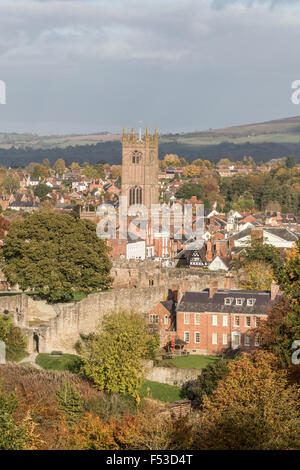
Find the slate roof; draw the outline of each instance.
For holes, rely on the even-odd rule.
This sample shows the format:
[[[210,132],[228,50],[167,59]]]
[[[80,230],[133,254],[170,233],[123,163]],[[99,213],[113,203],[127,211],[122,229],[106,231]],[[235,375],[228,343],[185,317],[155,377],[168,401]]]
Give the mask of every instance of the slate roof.
[[[297,241],[300,235],[293,232],[285,228],[269,228],[265,229],[262,229],[266,232],[274,235],[283,239],[287,241]]]
[[[261,228],[266,234],[270,234],[278,237],[286,241],[297,241],[300,236],[300,235],[293,232],[285,228]],[[249,235],[251,235],[251,228],[247,228],[247,229],[240,232],[232,236],[236,240],[237,240],[241,239]]]
[[[271,295],[270,291],[254,291],[238,289],[230,290],[219,289],[212,297],[209,297],[209,289],[205,289],[202,291],[189,291],[184,294],[177,308],[177,312],[196,312],[200,313],[209,312],[223,313],[240,314],[266,314],[267,307],[272,303],[276,302],[280,298],[279,294],[274,301],[271,301]],[[245,299],[242,305],[235,305],[235,298],[241,298]],[[225,305],[225,298],[234,298],[232,305]],[[255,299],[255,302],[253,306],[247,306],[247,299]]]

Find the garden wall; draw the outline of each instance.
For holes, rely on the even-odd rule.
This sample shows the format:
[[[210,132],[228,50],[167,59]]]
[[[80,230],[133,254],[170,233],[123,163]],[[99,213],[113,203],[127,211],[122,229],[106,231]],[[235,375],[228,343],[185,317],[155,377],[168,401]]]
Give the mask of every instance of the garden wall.
[[[190,380],[195,380],[201,373],[201,371],[192,369],[184,369],[172,367],[153,367],[153,361],[147,361],[147,366],[146,364],[147,372],[146,379],[152,381],[180,387],[186,382]]]

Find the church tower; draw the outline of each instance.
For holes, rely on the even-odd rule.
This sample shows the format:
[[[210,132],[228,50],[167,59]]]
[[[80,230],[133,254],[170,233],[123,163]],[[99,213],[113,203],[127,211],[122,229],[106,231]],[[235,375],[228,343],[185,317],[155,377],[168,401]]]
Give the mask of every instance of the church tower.
[[[157,205],[159,201],[158,180],[159,167],[158,152],[158,136],[156,128],[154,134],[150,135],[147,127],[145,134],[142,137],[141,132],[137,136],[133,128],[131,134],[127,134],[124,127],[122,139],[122,196],[127,196],[127,206],[129,207],[134,204],[142,204],[147,207],[149,216],[152,203]]]

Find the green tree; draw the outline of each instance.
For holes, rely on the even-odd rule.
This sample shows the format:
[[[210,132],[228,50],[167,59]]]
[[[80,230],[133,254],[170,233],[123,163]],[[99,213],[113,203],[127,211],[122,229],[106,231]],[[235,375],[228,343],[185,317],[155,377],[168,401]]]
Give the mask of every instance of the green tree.
[[[295,159],[293,155],[289,155],[286,159],[285,162],[286,168],[292,169],[295,165]]]
[[[102,328],[95,334],[89,336],[84,343],[82,352],[84,364],[81,371],[90,379],[92,379],[99,389],[111,393],[126,393],[138,399],[138,392],[141,385],[144,374],[144,367],[143,360],[149,352],[149,341],[151,341],[151,337],[144,319],[141,315],[134,312],[121,311],[104,317]]]
[[[60,409],[67,415],[69,425],[73,425],[79,420],[82,415],[84,411],[84,401],[81,395],[77,390],[74,384],[72,384],[67,380],[62,386],[58,388],[56,394],[59,404]]]
[[[95,289],[102,290],[110,287],[112,280],[110,276],[111,263],[108,257],[109,249],[104,240],[100,240],[96,234],[96,225],[89,221],[77,219],[71,216],[42,211],[38,211],[22,221],[17,221],[10,226],[3,250],[4,262],[3,271],[12,284],[18,283],[23,291],[31,289],[51,301],[61,301],[72,300],[76,292],[90,292]]]
[[[203,186],[199,184],[193,183],[186,183],[177,191],[176,196],[179,199],[187,200],[191,199],[192,196],[196,196],[198,200],[199,199],[202,199],[204,196]]]
[[[42,183],[39,183],[34,189],[34,195],[38,197],[41,201],[45,199],[48,193],[49,194],[51,192],[51,188],[46,184]]]
[[[0,392],[0,450],[24,450],[28,443],[28,436],[26,427],[23,425],[17,425],[14,420],[13,414],[16,410],[18,403],[14,394],[6,395]]]
[[[27,344],[26,339],[23,335],[21,329],[15,326],[11,318],[12,317],[0,315],[0,341],[3,341],[5,343],[6,351],[6,359],[9,361],[17,361],[22,359],[26,354],[26,348]]]
[[[213,364],[209,364],[201,370],[201,375],[198,376],[196,380],[188,381],[182,386],[180,394],[182,398],[188,398],[192,403],[193,408],[201,408],[203,403],[204,396],[210,396],[213,391],[217,388],[219,381],[223,379],[227,375],[228,371],[228,360],[223,360],[223,359]]]
[[[237,265],[247,266],[250,262],[257,261],[262,262],[268,265],[276,272],[283,266],[283,260],[279,249],[273,246],[266,243],[263,243],[263,239],[254,237],[252,237],[250,244],[244,248],[242,261],[238,262]]]

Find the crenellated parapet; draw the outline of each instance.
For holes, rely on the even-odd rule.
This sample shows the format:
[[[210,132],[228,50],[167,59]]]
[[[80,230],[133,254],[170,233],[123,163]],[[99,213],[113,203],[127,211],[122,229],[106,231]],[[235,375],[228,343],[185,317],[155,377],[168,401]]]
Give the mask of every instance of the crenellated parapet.
[[[154,133],[149,133],[149,129],[147,126],[146,130],[143,135],[139,134],[136,133],[134,128],[132,128],[131,132],[127,134],[125,127],[123,128],[122,141],[123,146],[124,145],[129,144],[140,145],[142,144],[146,146],[157,147],[158,147],[158,143],[159,139],[157,129],[156,127]]]

